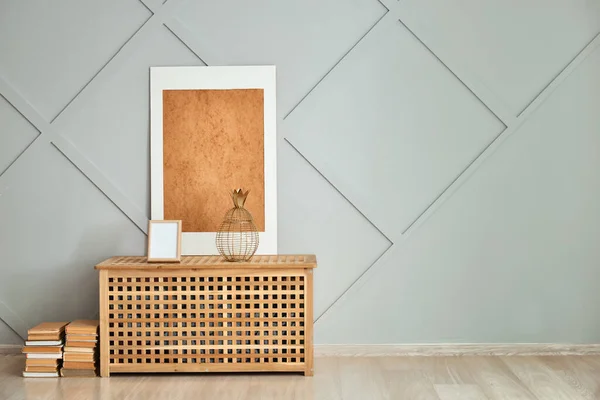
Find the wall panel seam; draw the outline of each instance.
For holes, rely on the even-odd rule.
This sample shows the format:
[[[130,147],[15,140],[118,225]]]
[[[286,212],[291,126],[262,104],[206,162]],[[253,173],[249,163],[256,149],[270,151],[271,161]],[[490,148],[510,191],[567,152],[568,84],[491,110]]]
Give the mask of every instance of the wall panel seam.
[[[317,82],[285,115],[282,120],[286,120],[297,108],[327,77],[331,72],[335,70],[340,63],[373,31],[373,29],[379,25],[384,18],[391,16],[388,10],[368,29],[346,53],[336,62],[334,64]]]

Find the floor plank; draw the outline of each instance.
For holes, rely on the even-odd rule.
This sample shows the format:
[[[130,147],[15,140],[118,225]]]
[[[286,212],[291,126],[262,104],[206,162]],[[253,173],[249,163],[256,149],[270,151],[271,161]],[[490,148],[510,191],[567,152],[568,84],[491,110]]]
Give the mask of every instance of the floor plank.
[[[488,400],[488,398],[483,391],[480,386],[473,384],[436,384],[434,387],[440,399],[441,400]]]
[[[386,373],[386,391],[387,395],[386,399],[428,400],[440,400],[440,399],[427,373],[423,371],[416,370],[414,371],[403,371],[392,373]],[[367,393],[363,392],[363,396]]]
[[[59,388],[60,398],[69,399],[81,399],[90,397],[90,393],[94,393],[94,399],[102,400],[119,399],[126,399],[128,395],[135,393],[137,389],[143,381],[143,379],[138,379],[132,380],[130,377],[126,376],[116,376],[110,379],[82,378],[63,378],[59,379]]]
[[[207,379],[200,379],[195,375],[172,375],[162,374],[158,375],[154,374],[149,376],[130,376],[129,379],[138,380],[138,385],[130,390],[124,400],[143,399],[153,400],[170,399],[181,399],[192,398],[198,396],[202,396],[206,393]],[[213,381],[216,383],[210,386],[215,392],[221,394],[222,381]],[[120,375],[114,375],[120,379],[128,379]],[[113,380],[112,375],[111,378],[103,378],[99,380]],[[209,376],[208,379],[213,380],[215,376]]]
[[[575,390],[550,368],[544,364],[536,357],[501,357],[501,359],[518,378],[526,386],[540,399],[571,400],[577,400],[584,399]]]
[[[339,370],[340,359],[336,357],[323,357],[321,358],[315,358],[315,375],[309,379],[302,379],[302,383],[297,383],[297,387],[295,393],[295,399],[303,399],[342,400],[341,384],[340,369]]]
[[[388,398],[385,379],[382,375],[382,367],[377,358],[361,357],[350,357],[339,361],[339,368],[342,398],[345,400],[359,399],[364,399],[364,392],[371,393],[373,398],[384,399]]]
[[[433,384],[471,385],[476,383],[473,376],[467,366],[463,357],[449,356],[451,357],[427,357],[426,359],[427,365],[426,370]]]
[[[579,394],[583,398],[591,400],[600,397],[600,373],[599,369],[593,362],[589,356],[581,357],[569,357],[552,356],[548,357],[539,357],[539,360],[550,368]]]
[[[535,395],[515,376],[502,360],[497,357],[474,356],[472,357],[464,357],[463,360],[468,367],[473,377],[484,393],[490,400],[526,400],[537,399]]]

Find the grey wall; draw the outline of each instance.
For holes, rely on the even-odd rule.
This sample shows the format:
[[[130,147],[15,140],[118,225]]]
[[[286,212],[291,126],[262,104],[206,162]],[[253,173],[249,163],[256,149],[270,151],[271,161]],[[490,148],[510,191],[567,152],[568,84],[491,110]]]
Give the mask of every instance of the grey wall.
[[[97,279],[93,264],[116,254],[144,254],[145,229],[149,212],[149,66],[170,65],[227,65],[274,64],[278,66],[279,252],[316,252],[320,261],[315,280],[316,342],[321,343],[512,342],[600,342],[599,292],[600,264],[600,73],[600,0],[529,0],[522,2],[464,0],[458,3],[441,0],[334,0],[274,1],[94,0],[0,1],[0,318],[18,334],[42,320],[94,317],[97,305]],[[17,340],[11,330],[0,323],[0,344]]]
[[[22,338],[16,333],[5,323],[2,320],[0,323],[0,344],[13,345],[22,344],[23,342]]]

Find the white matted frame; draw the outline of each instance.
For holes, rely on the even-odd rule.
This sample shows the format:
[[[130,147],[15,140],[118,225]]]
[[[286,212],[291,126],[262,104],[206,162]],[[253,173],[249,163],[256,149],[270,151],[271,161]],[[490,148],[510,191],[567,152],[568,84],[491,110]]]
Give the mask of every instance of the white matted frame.
[[[277,167],[276,156],[276,71],[275,66],[212,66],[208,67],[150,67],[151,83],[151,208],[151,219],[156,220],[164,219],[163,152],[163,90],[236,89],[263,89],[264,93],[264,181],[265,231],[259,233],[260,243],[256,254],[277,254],[277,180],[276,171]],[[182,232],[182,255],[218,254],[215,242],[216,232]]]
[[[181,258],[182,220],[150,220],[148,224],[148,251],[147,262],[180,262]]]

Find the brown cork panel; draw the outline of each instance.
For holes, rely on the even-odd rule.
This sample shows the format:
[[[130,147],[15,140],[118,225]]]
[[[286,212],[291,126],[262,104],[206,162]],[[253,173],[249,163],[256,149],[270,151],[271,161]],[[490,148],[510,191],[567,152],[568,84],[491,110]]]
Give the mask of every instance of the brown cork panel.
[[[245,207],[252,213],[258,230],[264,232],[265,223],[264,188],[264,93],[262,89],[234,89],[230,90],[163,90],[164,220],[182,220],[182,232],[216,232],[227,210],[233,206],[229,191],[236,188],[251,189]]]

